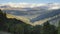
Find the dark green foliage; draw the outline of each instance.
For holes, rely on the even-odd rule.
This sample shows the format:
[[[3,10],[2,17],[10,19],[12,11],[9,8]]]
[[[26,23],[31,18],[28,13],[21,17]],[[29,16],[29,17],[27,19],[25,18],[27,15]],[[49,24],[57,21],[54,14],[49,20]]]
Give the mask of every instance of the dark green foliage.
[[[31,34],[32,28],[32,26],[28,24],[29,25],[24,26],[24,34]]]
[[[58,34],[60,34],[60,22],[59,20],[58,29]]]
[[[47,20],[47,22],[43,24],[43,34],[55,34],[56,30],[56,28],[53,24],[52,26]]]
[[[3,13],[0,9],[0,30],[3,30],[5,22],[7,21],[5,21],[6,19],[6,13]]]
[[[37,25],[33,27],[32,34],[41,34],[41,26],[39,25]]]

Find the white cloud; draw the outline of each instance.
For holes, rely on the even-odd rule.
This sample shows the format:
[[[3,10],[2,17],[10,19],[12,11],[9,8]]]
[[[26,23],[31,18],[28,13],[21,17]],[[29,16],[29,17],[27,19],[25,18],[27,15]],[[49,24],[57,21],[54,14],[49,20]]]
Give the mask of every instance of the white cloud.
[[[8,2],[10,3],[1,4],[4,5],[8,5],[12,7],[18,7],[22,8],[26,7],[30,7],[33,8],[31,7],[42,6],[46,4],[39,4],[31,3],[33,4],[29,3],[16,3]]]
[[[58,3],[47,4],[43,3],[35,4],[37,3],[23,3],[25,2],[21,3],[17,3],[9,2],[10,3],[0,4],[0,6],[4,6],[5,5],[9,6],[13,8],[31,8],[44,6],[45,8],[45,6],[48,7],[49,11],[51,9],[59,9],[60,8],[60,4]]]
[[[50,5],[49,8],[50,9],[60,9],[60,4],[58,3],[54,3]]]
[[[53,8],[49,8],[52,9],[60,9],[60,7],[51,7]]]

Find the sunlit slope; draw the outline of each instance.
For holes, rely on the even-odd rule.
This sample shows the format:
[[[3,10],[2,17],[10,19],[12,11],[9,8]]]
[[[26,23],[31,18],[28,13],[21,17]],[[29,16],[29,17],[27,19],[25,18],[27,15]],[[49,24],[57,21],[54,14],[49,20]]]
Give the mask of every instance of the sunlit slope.
[[[15,19],[20,20],[28,24],[30,24],[30,20],[25,17],[21,16],[17,16],[9,14],[7,14],[7,18],[17,18]]]
[[[59,15],[56,15],[52,17],[46,18],[42,20],[40,20],[35,22],[33,22],[34,23],[30,22],[30,19],[27,18],[22,16],[15,16],[15,15],[7,14],[7,18],[16,18],[16,19],[20,20],[28,24],[32,25],[32,26],[40,25],[46,22],[46,21],[49,21],[52,22],[51,24],[54,24],[54,25],[59,23],[54,23],[57,22],[57,21],[54,20],[59,20],[60,19],[60,14]],[[53,22],[54,21],[54,22]]]

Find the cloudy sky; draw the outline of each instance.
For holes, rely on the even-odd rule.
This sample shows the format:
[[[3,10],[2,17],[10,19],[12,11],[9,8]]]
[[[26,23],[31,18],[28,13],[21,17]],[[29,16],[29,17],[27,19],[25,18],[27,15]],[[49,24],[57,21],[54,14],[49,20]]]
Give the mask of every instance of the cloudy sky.
[[[43,6],[52,7],[53,9],[57,8],[55,9],[60,8],[60,3],[59,5],[60,1],[60,0],[0,0],[0,8],[1,6],[5,7],[9,7],[7,8],[12,7],[19,7],[20,8],[29,7],[34,8],[32,7]],[[51,5],[47,5],[47,4],[51,4]],[[53,3],[54,4],[52,4],[52,3]]]
[[[60,0],[0,0],[0,3],[7,3],[11,2],[16,3],[60,3]]]

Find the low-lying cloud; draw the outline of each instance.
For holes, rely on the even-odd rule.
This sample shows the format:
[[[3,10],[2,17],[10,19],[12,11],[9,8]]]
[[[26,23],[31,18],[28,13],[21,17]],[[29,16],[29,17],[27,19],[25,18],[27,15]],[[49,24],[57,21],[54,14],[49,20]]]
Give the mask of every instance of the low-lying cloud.
[[[7,7],[12,8],[30,8],[41,7],[47,7],[49,9],[60,9],[60,4],[58,3],[46,3],[48,4],[42,3],[37,4],[35,3],[14,3],[8,2],[10,3],[0,4],[0,9],[1,7],[2,6],[6,6],[7,9]],[[3,8],[4,8],[5,7],[3,7]]]

